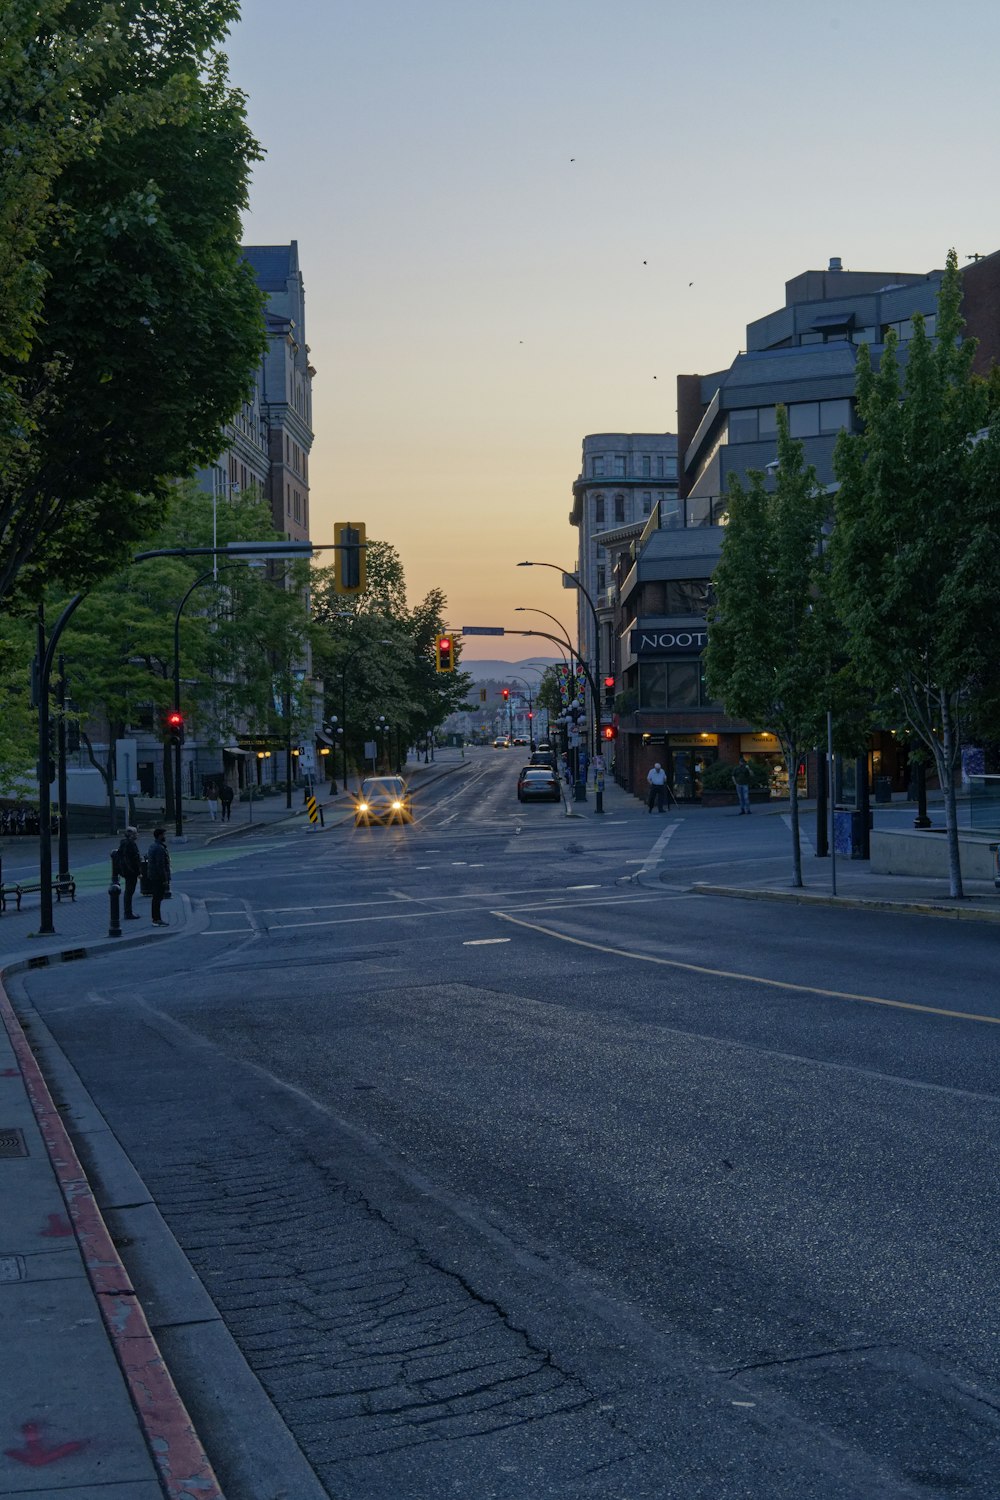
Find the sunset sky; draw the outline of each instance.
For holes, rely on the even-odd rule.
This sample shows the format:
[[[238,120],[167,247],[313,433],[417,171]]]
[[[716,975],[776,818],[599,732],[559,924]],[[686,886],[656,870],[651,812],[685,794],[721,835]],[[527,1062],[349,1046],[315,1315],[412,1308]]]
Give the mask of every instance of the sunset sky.
[[[996,190],[1000,7],[982,0],[951,10],[923,0],[754,0],[685,0],[349,0],[247,0],[228,49],[233,82],[248,92],[250,123],[269,154],[256,172],[245,239],[256,244],[298,241],[307,299],[307,335],[315,367],[311,534],[322,541],[336,519],[365,520],[369,536],[393,541],[403,558],[411,603],[437,585],[449,596],[449,625],[519,625],[516,604],[550,610],[572,627],[575,614],[554,570],[516,570],[523,557],[575,566],[576,532],[567,522],[585,433],[675,431],[676,373],[724,368],[743,345],[746,323],[783,304],[785,280],[838,254],[846,268],[922,272],[941,265],[951,244],[961,257],[1000,248]],[[466,658],[527,657],[538,642],[487,637],[466,644]]]

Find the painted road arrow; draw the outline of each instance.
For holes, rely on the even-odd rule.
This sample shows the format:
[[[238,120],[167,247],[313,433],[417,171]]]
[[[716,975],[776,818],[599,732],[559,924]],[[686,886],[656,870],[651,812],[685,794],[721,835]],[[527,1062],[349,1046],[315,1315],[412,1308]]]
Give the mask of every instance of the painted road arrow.
[[[40,1424],[33,1422],[23,1424],[21,1430],[24,1440],[24,1447],[4,1450],[7,1457],[28,1467],[39,1468],[66,1458],[83,1450],[87,1445],[87,1440],[73,1440],[47,1448],[42,1440]]]

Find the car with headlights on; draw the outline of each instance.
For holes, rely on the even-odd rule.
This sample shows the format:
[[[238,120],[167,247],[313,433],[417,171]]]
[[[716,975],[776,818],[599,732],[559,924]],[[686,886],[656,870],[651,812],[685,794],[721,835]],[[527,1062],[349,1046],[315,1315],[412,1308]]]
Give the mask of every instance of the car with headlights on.
[[[562,792],[557,773],[551,768],[530,765],[524,767],[519,775],[517,787],[518,800],[523,803],[529,801],[561,801]]]
[[[385,825],[413,821],[412,805],[407,785],[401,777],[390,776],[365,778],[354,801],[355,826],[377,824]]]

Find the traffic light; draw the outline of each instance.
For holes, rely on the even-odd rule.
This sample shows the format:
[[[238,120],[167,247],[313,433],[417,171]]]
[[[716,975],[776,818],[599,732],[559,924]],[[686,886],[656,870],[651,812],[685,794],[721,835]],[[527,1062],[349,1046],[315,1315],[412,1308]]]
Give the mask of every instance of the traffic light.
[[[183,714],[178,710],[171,710],[166,717],[166,729],[172,746],[181,746],[184,742],[184,721]]]
[[[529,721],[533,720],[534,716],[534,712],[529,710],[527,717]]]
[[[480,703],[486,703],[487,699],[487,688],[480,688]]]
[[[336,548],[335,557],[334,590],[337,595],[353,597],[366,589],[366,528],[364,523],[335,523],[334,532]]]
[[[614,675],[606,675],[603,680],[605,706],[613,706],[615,685],[616,681]]]
[[[505,702],[509,701],[510,693],[509,689],[505,688],[502,691],[502,697]]]
[[[455,670],[454,650],[454,642],[450,636],[438,636],[436,640],[436,672],[441,673],[449,673]]]
[[[617,739],[618,735],[618,731],[616,727],[611,725],[605,725],[602,729],[602,738],[606,741],[613,741]]]

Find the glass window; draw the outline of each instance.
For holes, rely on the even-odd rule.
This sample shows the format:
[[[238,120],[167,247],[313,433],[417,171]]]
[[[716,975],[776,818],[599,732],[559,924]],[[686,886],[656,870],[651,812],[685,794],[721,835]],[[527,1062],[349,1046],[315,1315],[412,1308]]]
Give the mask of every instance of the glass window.
[[[657,457],[656,464],[656,476],[662,478],[664,475],[664,459],[662,455]]]
[[[652,507],[652,495],[651,491],[642,491],[642,513],[645,518],[650,515]]]
[[[936,314],[925,315],[924,324],[925,332],[929,338],[935,336],[936,330]]]
[[[615,477],[626,477],[626,459],[624,455],[614,455],[614,473]]]
[[[759,408],[757,412],[759,438],[765,438],[776,436],[777,431],[776,408],[771,406]]]
[[[624,523],[625,519],[625,499],[624,494],[619,493],[614,496],[614,518],[616,523]]]
[[[598,592],[604,591],[606,587],[606,565],[598,565],[596,569],[596,574],[597,588]]]
[[[669,580],[666,586],[666,613],[703,616],[707,607],[709,579]]]
[[[912,319],[902,320],[897,326],[900,342],[908,341],[912,339],[913,335],[913,326]]]
[[[699,698],[700,662],[696,659],[691,660],[673,661],[667,663],[667,700],[669,708],[698,707]]]
[[[595,508],[594,520],[596,524],[603,524],[605,519],[605,498],[603,494],[599,494],[595,496],[594,504]]]
[[[651,477],[651,456],[647,455],[643,455],[641,460],[642,466],[642,477]]]
[[[823,337],[822,333],[814,331],[805,332],[800,335],[800,344],[803,345],[819,344],[823,342]]]
[[[874,326],[866,326],[866,327],[852,329],[851,338],[855,344],[868,344],[877,342],[879,330]]]
[[[665,461],[665,477],[676,480],[678,472],[678,462],[676,456],[668,456]]]
[[[848,398],[820,401],[820,431],[824,433],[835,432],[843,428],[851,429],[851,404]]]
[[[815,402],[793,403],[788,409],[790,436],[794,438],[812,437],[819,435],[819,403]]]
[[[603,456],[596,456],[592,458],[592,477],[603,477],[604,473],[604,460]]]
[[[683,518],[682,502],[675,496],[665,500],[662,492],[658,497],[659,506],[660,526],[664,529],[681,529],[684,523]]]
[[[649,662],[639,661],[639,707],[649,709],[665,709],[667,705],[667,662]]]
[[[734,444],[756,441],[758,436],[757,413],[756,408],[731,412],[729,418],[729,443]]]

